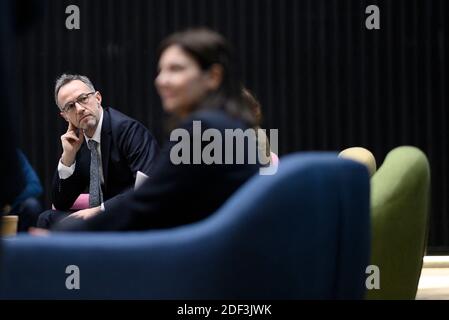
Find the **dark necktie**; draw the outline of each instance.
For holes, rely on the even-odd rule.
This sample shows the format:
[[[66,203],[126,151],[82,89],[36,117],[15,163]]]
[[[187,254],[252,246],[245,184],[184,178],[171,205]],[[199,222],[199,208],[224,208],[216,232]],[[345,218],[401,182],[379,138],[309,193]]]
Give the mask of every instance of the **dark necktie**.
[[[89,143],[89,148],[91,153],[90,172],[89,198],[89,207],[95,207],[100,206],[103,200],[102,195],[100,175],[99,169],[100,167],[99,156],[97,150],[97,142],[93,140],[89,140],[88,145]]]

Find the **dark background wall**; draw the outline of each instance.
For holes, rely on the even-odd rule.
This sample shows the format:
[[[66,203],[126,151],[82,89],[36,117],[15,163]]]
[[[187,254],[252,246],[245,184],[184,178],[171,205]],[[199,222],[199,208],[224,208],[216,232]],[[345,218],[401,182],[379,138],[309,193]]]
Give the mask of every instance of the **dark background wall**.
[[[160,140],[162,136],[162,111],[153,83],[156,63],[155,54],[158,43],[171,32],[189,26],[209,26],[223,33],[233,44],[240,57],[244,82],[257,95],[263,106],[266,128],[279,128],[279,150],[281,155],[298,150],[339,150],[352,146],[363,146],[372,150],[380,165],[390,149],[407,144],[421,148],[429,157],[432,173],[432,211],[429,243],[432,251],[449,245],[448,167],[449,155],[446,139],[448,126],[448,36],[449,6],[446,0],[400,0],[378,1],[350,0],[142,0],[48,1],[40,2],[43,14],[39,23],[17,42],[16,68],[20,92],[16,101],[21,145],[39,174],[48,192],[52,176],[61,152],[59,137],[65,130],[66,125],[59,115],[53,99],[53,87],[56,77],[63,72],[74,72],[88,75],[103,95],[104,105],[112,106],[142,121]],[[377,3],[381,14],[381,30],[368,31],[365,27],[365,7]],[[71,4],[79,5],[81,13],[81,30],[65,29],[65,7]],[[47,194],[44,201],[49,205]]]

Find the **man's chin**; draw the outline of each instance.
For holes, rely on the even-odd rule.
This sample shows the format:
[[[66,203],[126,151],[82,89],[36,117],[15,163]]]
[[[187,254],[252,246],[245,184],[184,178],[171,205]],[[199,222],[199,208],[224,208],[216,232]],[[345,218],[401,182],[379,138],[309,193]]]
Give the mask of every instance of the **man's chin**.
[[[80,123],[79,128],[85,131],[89,131],[90,130],[95,129],[96,125],[96,122],[94,121],[88,121]]]

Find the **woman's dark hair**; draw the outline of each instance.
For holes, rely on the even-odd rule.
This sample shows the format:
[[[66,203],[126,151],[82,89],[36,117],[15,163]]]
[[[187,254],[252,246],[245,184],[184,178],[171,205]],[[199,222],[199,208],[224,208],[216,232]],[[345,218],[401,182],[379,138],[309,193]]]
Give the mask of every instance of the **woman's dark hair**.
[[[262,113],[261,106],[259,102],[254,95],[250,90],[244,87],[241,90],[243,102],[244,103],[248,106],[254,118],[254,125],[256,128],[261,126],[262,120]]]
[[[213,65],[217,65],[221,66],[223,71],[221,84],[217,90],[209,94],[195,109],[222,109],[230,115],[244,121],[250,126],[255,125],[255,120],[248,106],[242,102],[241,85],[237,75],[236,67],[231,48],[227,41],[218,33],[205,28],[199,28],[197,29],[190,29],[172,34],[161,43],[158,52],[158,60],[167,48],[174,45],[178,46],[195,60],[203,71],[209,70]]]

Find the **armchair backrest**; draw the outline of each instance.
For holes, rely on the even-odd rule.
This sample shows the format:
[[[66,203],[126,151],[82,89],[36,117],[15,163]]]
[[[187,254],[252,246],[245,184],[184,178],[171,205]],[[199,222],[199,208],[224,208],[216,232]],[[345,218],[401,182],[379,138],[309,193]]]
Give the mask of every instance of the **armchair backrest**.
[[[371,180],[372,234],[372,254],[371,263],[378,266],[380,271],[380,290],[370,290],[367,294],[368,299],[414,299],[416,295],[426,243],[429,215],[430,171],[428,161],[424,153],[415,147],[403,146],[392,150],[385,159],[382,165]]]

